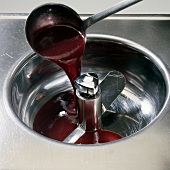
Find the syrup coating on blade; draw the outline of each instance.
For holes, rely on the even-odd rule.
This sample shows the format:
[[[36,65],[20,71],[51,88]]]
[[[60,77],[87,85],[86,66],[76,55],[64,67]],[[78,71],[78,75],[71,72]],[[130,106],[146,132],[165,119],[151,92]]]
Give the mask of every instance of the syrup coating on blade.
[[[79,144],[94,144],[105,143],[110,142],[121,139],[123,137],[118,134],[110,131],[98,129],[99,130],[97,130],[93,132],[87,132],[80,138],[74,143]]]

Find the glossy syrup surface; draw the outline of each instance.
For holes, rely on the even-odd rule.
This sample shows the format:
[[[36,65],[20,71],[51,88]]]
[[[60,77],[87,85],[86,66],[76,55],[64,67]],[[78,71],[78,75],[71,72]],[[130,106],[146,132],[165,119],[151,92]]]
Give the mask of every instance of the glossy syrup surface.
[[[98,129],[100,130],[97,130],[93,132],[87,132],[80,138],[76,141],[76,144],[94,144],[105,143],[110,142],[121,139],[123,137],[118,134],[110,131],[104,130]]]
[[[46,103],[44,105],[38,112],[34,120],[33,129],[37,132],[45,136],[59,141],[63,141],[77,126],[78,121],[77,116],[77,111],[74,104],[74,95],[72,91],[66,91],[68,92],[64,92],[57,95],[51,99]]]
[[[85,39],[83,35],[78,31],[70,26],[60,25],[50,25],[36,31],[33,36],[32,43],[33,48],[42,56],[60,66],[66,73],[69,78],[72,85],[74,88],[74,80],[80,76],[82,56],[84,51],[85,45]],[[33,126],[33,129],[39,133],[45,136],[59,141],[63,141],[78,125],[78,116],[76,108],[76,104],[75,95],[70,91],[61,93],[54,97],[50,100],[40,109],[35,118]],[[86,132],[75,144],[92,144],[103,143],[113,141],[121,138],[121,136],[115,133],[108,131],[100,130],[100,129],[94,132]]]
[[[42,56],[51,61],[52,61],[61,67],[66,73],[70,80],[72,85],[74,85],[74,80],[78,77],[80,76],[81,66],[82,56],[84,51],[85,45],[85,39],[83,35],[80,32],[73,28],[68,26],[60,25],[51,25],[36,31],[33,36],[32,43],[33,48]]]
[[[39,111],[36,116],[34,121],[33,128],[35,131],[45,136],[55,140],[62,141],[72,132],[77,128],[78,124],[78,116],[76,108],[74,102],[74,94],[72,91],[68,91],[59,94],[54,97],[47,102]],[[98,129],[99,130],[97,130],[93,132],[87,132],[75,143],[78,144],[94,144],[110,142],[116,140],[123,138],[120,135],[110,131]]]

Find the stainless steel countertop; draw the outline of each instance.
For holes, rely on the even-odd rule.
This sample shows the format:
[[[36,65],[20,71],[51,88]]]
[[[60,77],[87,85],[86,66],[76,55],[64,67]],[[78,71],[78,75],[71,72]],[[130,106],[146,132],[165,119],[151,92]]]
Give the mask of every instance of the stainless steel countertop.
[[[170,110],[169,102],[165,110],[166,114],[159,118],[154,124],[137,135],[122,141],[97,147],[89,146],[84,147],[72,146],[57,143],[51,140],[41,138],[33,132],[25,127],[18,118],[11,113],[11,109],[6,106],[4,99],[4,86],[5,86],[7,74],[11,74],[15,65],[28,54],[32,51],[26,41],[24,30],[26,15],[8,15],[4,14],[0,16],[0,70],[1,74],[0,89],[0,169],[56,169],[60,170],[71,169],[91,170],[96,169],[101,170],[105,169],[134,170],[169,170],[170,160]],[[118,15],[99,22],[88,29],[87,33],[103,34],[112,35],[128,39],[148,48],[151,51],[162,58],[166,64],[170,66],[170,50],[169,46],[170,42],[170,15],[163,16],[153,15],[148,16],[136,15],[123,16]]]

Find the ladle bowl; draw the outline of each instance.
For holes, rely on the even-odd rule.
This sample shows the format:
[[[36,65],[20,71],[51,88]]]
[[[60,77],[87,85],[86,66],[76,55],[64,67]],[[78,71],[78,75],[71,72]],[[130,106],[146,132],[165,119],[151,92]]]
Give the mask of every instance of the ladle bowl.
[[[71,8],[65,5],[61,4],[57,4],[51,3],[42,5],[34,9],[30,14],[27,19],[25,29],[26,36],[29,43],[33,49],[33,50],[37,52],[37,50],[34,46],[33,40],[35,35],[39,31],[47,28],[53,26],[64,26],[72,28],[82,34],[85,39],[86,37],[86,29],[95,23],[105,18],[110,15],[122,10],[139,2],[143,0],[124,0],[103,11],[93,15],[89,17],[83,21],[77,12],[75,11]]]
[[[33,37],[37,31],[50,26],[56,25],[60,25],[69,26],[80,32],[81,34],[85,35],[85,31],[83,27],[83,23],[79,15],[73,10],[69,7],[62,4],[46,4],[44,5],[43,5],[34,9],[28,17],[26,22],[25,31],[27,39],[33,49],[36,51],[33,46],[32,44],[33,42],[32,41]]]

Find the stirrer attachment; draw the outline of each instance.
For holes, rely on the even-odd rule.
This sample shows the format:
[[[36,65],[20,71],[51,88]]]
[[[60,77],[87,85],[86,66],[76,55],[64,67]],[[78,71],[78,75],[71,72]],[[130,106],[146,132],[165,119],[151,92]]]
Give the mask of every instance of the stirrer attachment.
[[[75,84],[77,100],[78,101],[79,121],[79,126],[62,142],[70,143],[74,143],[86,132],[92,132],[101,129],[101,123],[102,107],[103,109],[104,108],[103,112],[105,112],[116,98],[121,93],[125,86],[125,78],[122,73],[119,72],[114,70],[108,73],[100,84],[99,83],[99,79],[96,73],[87,73],[82,75],[75,80]]]

